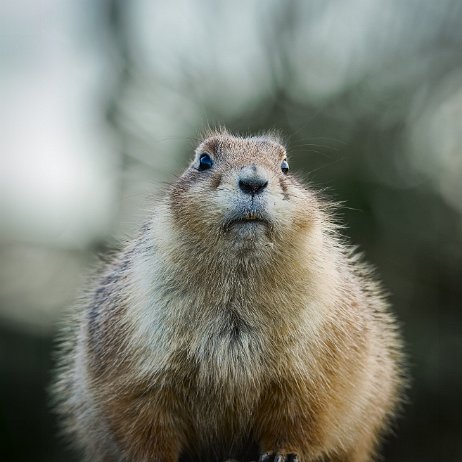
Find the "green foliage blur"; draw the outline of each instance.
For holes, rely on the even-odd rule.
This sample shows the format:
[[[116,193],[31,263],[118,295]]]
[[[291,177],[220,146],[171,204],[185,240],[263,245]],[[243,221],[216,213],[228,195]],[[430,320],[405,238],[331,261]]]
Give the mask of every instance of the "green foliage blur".
[[[291,169],[337,203],[347,239],[360,247],[380,275],[403,330],[408,355],[411,385],[401,419],[383,446],[384,459],[393,462],[461,461],[462,360],[461,311],[462,285],[462,3],[456,0],[324,1],[258,1],[238,2],[173,0],[169,2],[108,0],[73,2],[48,1],[11,3],[0,11],[6,53],[1,66],[7,97],[6,144],[0,187],[0,458],[4,462],[78,460],[57,437],[57,424],[51,412],[47,392],[53,362],[52,344],[57,324],[100,255],[134,232],[143,217],[155,210],[155,194],[180,174],[191,158],[198,137],[206,127],[224,125],[232,132],[250,134],[276,129],[288,145]]]

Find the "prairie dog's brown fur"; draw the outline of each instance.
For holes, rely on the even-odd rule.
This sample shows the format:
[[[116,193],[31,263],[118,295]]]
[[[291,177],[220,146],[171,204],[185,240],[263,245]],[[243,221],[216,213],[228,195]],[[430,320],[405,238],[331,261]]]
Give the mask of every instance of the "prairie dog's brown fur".
[[[211,134],[197,148],[194,161],[159,203],[153,204],[152,218],[105,272],[64,331],[57,379],[53,390],[65,429],[90,462],[171,462],[187,460],[196,461],[253,460],[263,453],[262,460],[363,462],[373,460],[379,438],[395,412],[401,393],[401,345],[394,321],[375,281],[337,234],[326,205],[310,190],[280,169],[287,152],[274,136],[238,137],[223,131]],[[209,155],[201,165],[199,159],[203,152]]]

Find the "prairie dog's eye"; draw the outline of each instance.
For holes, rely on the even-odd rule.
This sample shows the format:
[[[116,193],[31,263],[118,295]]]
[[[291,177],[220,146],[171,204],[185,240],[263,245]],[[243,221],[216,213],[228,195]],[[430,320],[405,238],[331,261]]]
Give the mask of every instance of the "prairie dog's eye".
[[[287,174],[289,170],[289,165],[286,159],[284,159],[281,164],[281,169],[284,174]]]
[[[206,153],[202,153],[199,158],[199,165],[198,169],[201,170],[201,171],[210,169],[213,165],[213,161],[210,155]]]

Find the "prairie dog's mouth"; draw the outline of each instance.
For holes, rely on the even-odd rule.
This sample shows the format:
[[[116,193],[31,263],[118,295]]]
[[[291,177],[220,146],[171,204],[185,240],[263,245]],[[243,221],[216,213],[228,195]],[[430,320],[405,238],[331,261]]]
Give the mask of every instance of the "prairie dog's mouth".
[[[270,220],[263,214],[252,211],[248,211],[248,212],[230,217],[225,223],[224,230],[228,230],[232,227],[252,227],[263,226],[270,227]]]

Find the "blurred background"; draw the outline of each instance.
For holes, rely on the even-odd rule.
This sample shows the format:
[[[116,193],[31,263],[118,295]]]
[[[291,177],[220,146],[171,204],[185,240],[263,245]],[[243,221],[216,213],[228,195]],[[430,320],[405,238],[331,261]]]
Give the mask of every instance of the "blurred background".
[[[116,0],[14,0],[0,5],[0,90],[1,94],[0,203],[0,460],[48,462],[77,460],[56,437],[56,423],[49,410],[46,388],[50,378],[52,344],[58,322],[101,253],[135,231],[142,218],[152,209],[148,196],[177,176],[190,161],[199,133],[208,126],[225,125],[232,131],[251,133],[278,128],[287,140],[292,168],[336,200],[344,201],[342,215],[350,241],[360,246],[380,273],[403,329],[410,358],[411,386],[407,407],[394,435],[388,438],[383,451],[386,461],[462,461],[462,337],[460,332],[462,300],[462,3],[458,0],[428,0],[260,1]]]

